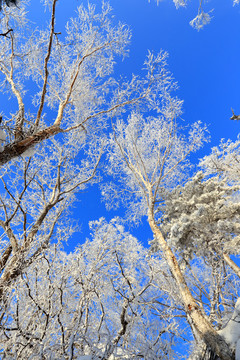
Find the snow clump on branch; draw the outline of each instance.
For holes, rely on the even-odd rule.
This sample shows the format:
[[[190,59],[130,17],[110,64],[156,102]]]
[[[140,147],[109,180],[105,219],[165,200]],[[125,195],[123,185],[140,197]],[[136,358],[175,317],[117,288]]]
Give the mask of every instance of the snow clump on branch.
[[[206,180],[202,172],[198,172],[192,179],[183,186],[179,186],[170,193],[165,203],[164,212],[161,220],[163,231],[166,235],[169,243],[176,247],[180,252],[184,252],[190,259],[194,253],[195,255],[208,257],[214,254],[221,254],[223,251],[229,253],[235,253],[240,243],[240,227],[239,223],[240,217],[240,204],[238,200],[239,185],[227,185],[224,181],[220,181],[216,176]]]

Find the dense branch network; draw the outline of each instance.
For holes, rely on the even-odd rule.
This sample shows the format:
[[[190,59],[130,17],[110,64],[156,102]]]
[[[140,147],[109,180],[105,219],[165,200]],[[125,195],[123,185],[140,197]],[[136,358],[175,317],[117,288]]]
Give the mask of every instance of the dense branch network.
[[[104,3],[100,14],[93,5],[78,8],[76,18],[71,19],[66,26],[66,39],[56,26],[57,0],[45,2],[51,5],[48,29],[33,29],[26,19],[25,2],[21,2],[20,9],[2,7],[4,15],[0,24],[0,58],[1,88],[14,98],[12,109],[0,115],[0,188],[0,303],[0,326],[1,352],[6,359],[27,359],[35,356],[74,359],[86,359],[142,358],[148,360],[179,357],[175,350],[179,342],[189,352],[189,343],[193,341],[222,360],[232,360],[240,335],[235,327],[236,339],[229,338],[229,321],[238,311],[239,268],[232,255],[238,255],[240,231],[239,224],[239,141],[224,143],[201,163],[202,170],[189,180],[191,166],[188,158],[208,140],[205,127],[199,121],[184,129],[179,123],[182,112],[182,101],[172,95],[177,86],[167,67],[167,53],[162,51],[156,56],[149,52],[144,65],[145,75],[119,80],[113,78],[115,60],[126,55],[131,34],[126,25],[113,23],[110,6]],[[78,227],[70,212],[81,191],[101,180],[102,195],[109,208],[124,205],[127,209],[127,219],[135,225],[145,216],[154,236],[149,251],[145,249],[124,228],[120,219],[114,219],[108,223],[103,218],[90,224],[92,237],[70,254],[64,253],[62,244],[71,239]],[[25,90],[29,82],[35,91],[30,98]],[[99,165],[104,160],[104,172]],[[17,4],[6,0],[6,5]],[[174,1],[181,6],[186,2]],[[112,178],[110,184],[104,178]]]

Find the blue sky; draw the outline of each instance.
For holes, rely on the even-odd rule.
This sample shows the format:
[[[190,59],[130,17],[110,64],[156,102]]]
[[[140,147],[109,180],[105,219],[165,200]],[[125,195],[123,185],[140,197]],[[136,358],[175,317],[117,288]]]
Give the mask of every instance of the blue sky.
[[[199,120],[208,125],[211,136],[211,143],[207,145],[191,159],[197,163],[199,158],[209,153],[211,147],[217,145],[221,138],[227,138],[236,139],[240,128],[240,122],[230,121],[232,107],[236,114],[240,113],[239,85],[240,81],[240,6],[232,7],[232,0],[210,0],[203,6],[207,10],[212,10],[212,22],[202,30],[198,32],[189,25],[189,21],[196,16],[198,7],[198,0],[192,0],[187,7],[176,10],[172,0],[162,0],[157,7],[155,0],[110,0],[115,18],[129,25],[132,30],[132,39],[129,57],[117,64],[115,72],[115,76],[124,75],[129,76],[133,73],[140,73],[148,49],[157,53],[162,49],[169,52],[169,69],[173,74],[179,85],[178,97],[184,100],[184,113],[182,117],[184,125]],[[79,217],[82,225],[82,232],[80,236],[83,241],[88,232],[88,221],[104,216],[109,219],[113,216],[122,215],[122,212],[106,212],[104,205],[100,201],[100,192],[95,185],[79,195],[80,202],[74,210],[74,216]],[[82,3],[87,4],[87,1],[73,0],[59,0],[57,13],[58,17],[56,31],[62,31],[63,25],[69,17],[74,15],[74,8]],[[132,233],[138,237],[143,243],[147,244],[147,239],[151,237],[151,233],[145,222],[137,229],[131,229]],[[33,22],[44,24],[44,19],[39,17],[39,1],[32,1],[30,7],[30,15]],[[72,241],[71,248],[78,241],[78,237]],[[99,0],[94,0],[93,3],[99,4]]]

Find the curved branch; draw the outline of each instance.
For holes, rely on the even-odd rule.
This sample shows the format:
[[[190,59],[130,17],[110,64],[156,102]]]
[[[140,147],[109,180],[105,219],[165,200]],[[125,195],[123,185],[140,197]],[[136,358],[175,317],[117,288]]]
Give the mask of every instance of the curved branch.
[[[223,252],[223,257],[225,261],[235,273],[240,279],[240,267],[230,258],[228,254],[224,253]]]

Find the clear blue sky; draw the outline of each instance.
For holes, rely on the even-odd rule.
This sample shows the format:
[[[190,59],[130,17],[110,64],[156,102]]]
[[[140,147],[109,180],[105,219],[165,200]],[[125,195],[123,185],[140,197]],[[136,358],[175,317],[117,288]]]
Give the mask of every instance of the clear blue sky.
[[[232,0],[209,0],[205,7],[206,11],[213,9],[211,23],[199,32],[190,27],[189,21],[196,16],[198,5],[198,0],[192,0],[187,7],[176,10],[172,0],[164,0],[157,6],[155,0],[110,0],[116,19],[128,24],[132,30],[132,40],[129,57],[116,66],[116,75],[122,74],[127,76],[140,71],[148,49],[157,53],[161,49],[169,51],[169,69],[179,84],[178,97],[184,100],[184,110],[183,119],[185,124],[200,120],[208,125],[211,136],[211,142],[202,149],[193,160],[197,162],[199,158],[209,153],[211,147],[217,145],[221,138],[227,138],[236,139],[240,128],[240,122],[230,121],[231,113],[231,107],[235,110],[236,114],[240,113],[240,12],[240,6],[232,7]],[[74,210],[76,217],[79,217],[82,224],[82,241],[88,233],[88,221],[104,216],[108,219],[120,213],[116,212],[108,213],[100,202],[100,193],[97,187],[89,187],[87,191],[79,195],[81,201]],[[74,15],[74,10],[76,6],[88,1],[72,0],[58,0],[58,18],[56,31],[62,31],[63,24],[69,17]],[[146,224],[131,231],[144,243],[152,236]],[[30,14],[33,21],[37,23],[44,23],[44,19],[39,17],[39,1],[31,1],[31,10]],[[94,0],[93,3],[99,4],[99,0]],[[77,236],[73,244],[77,241]]]

